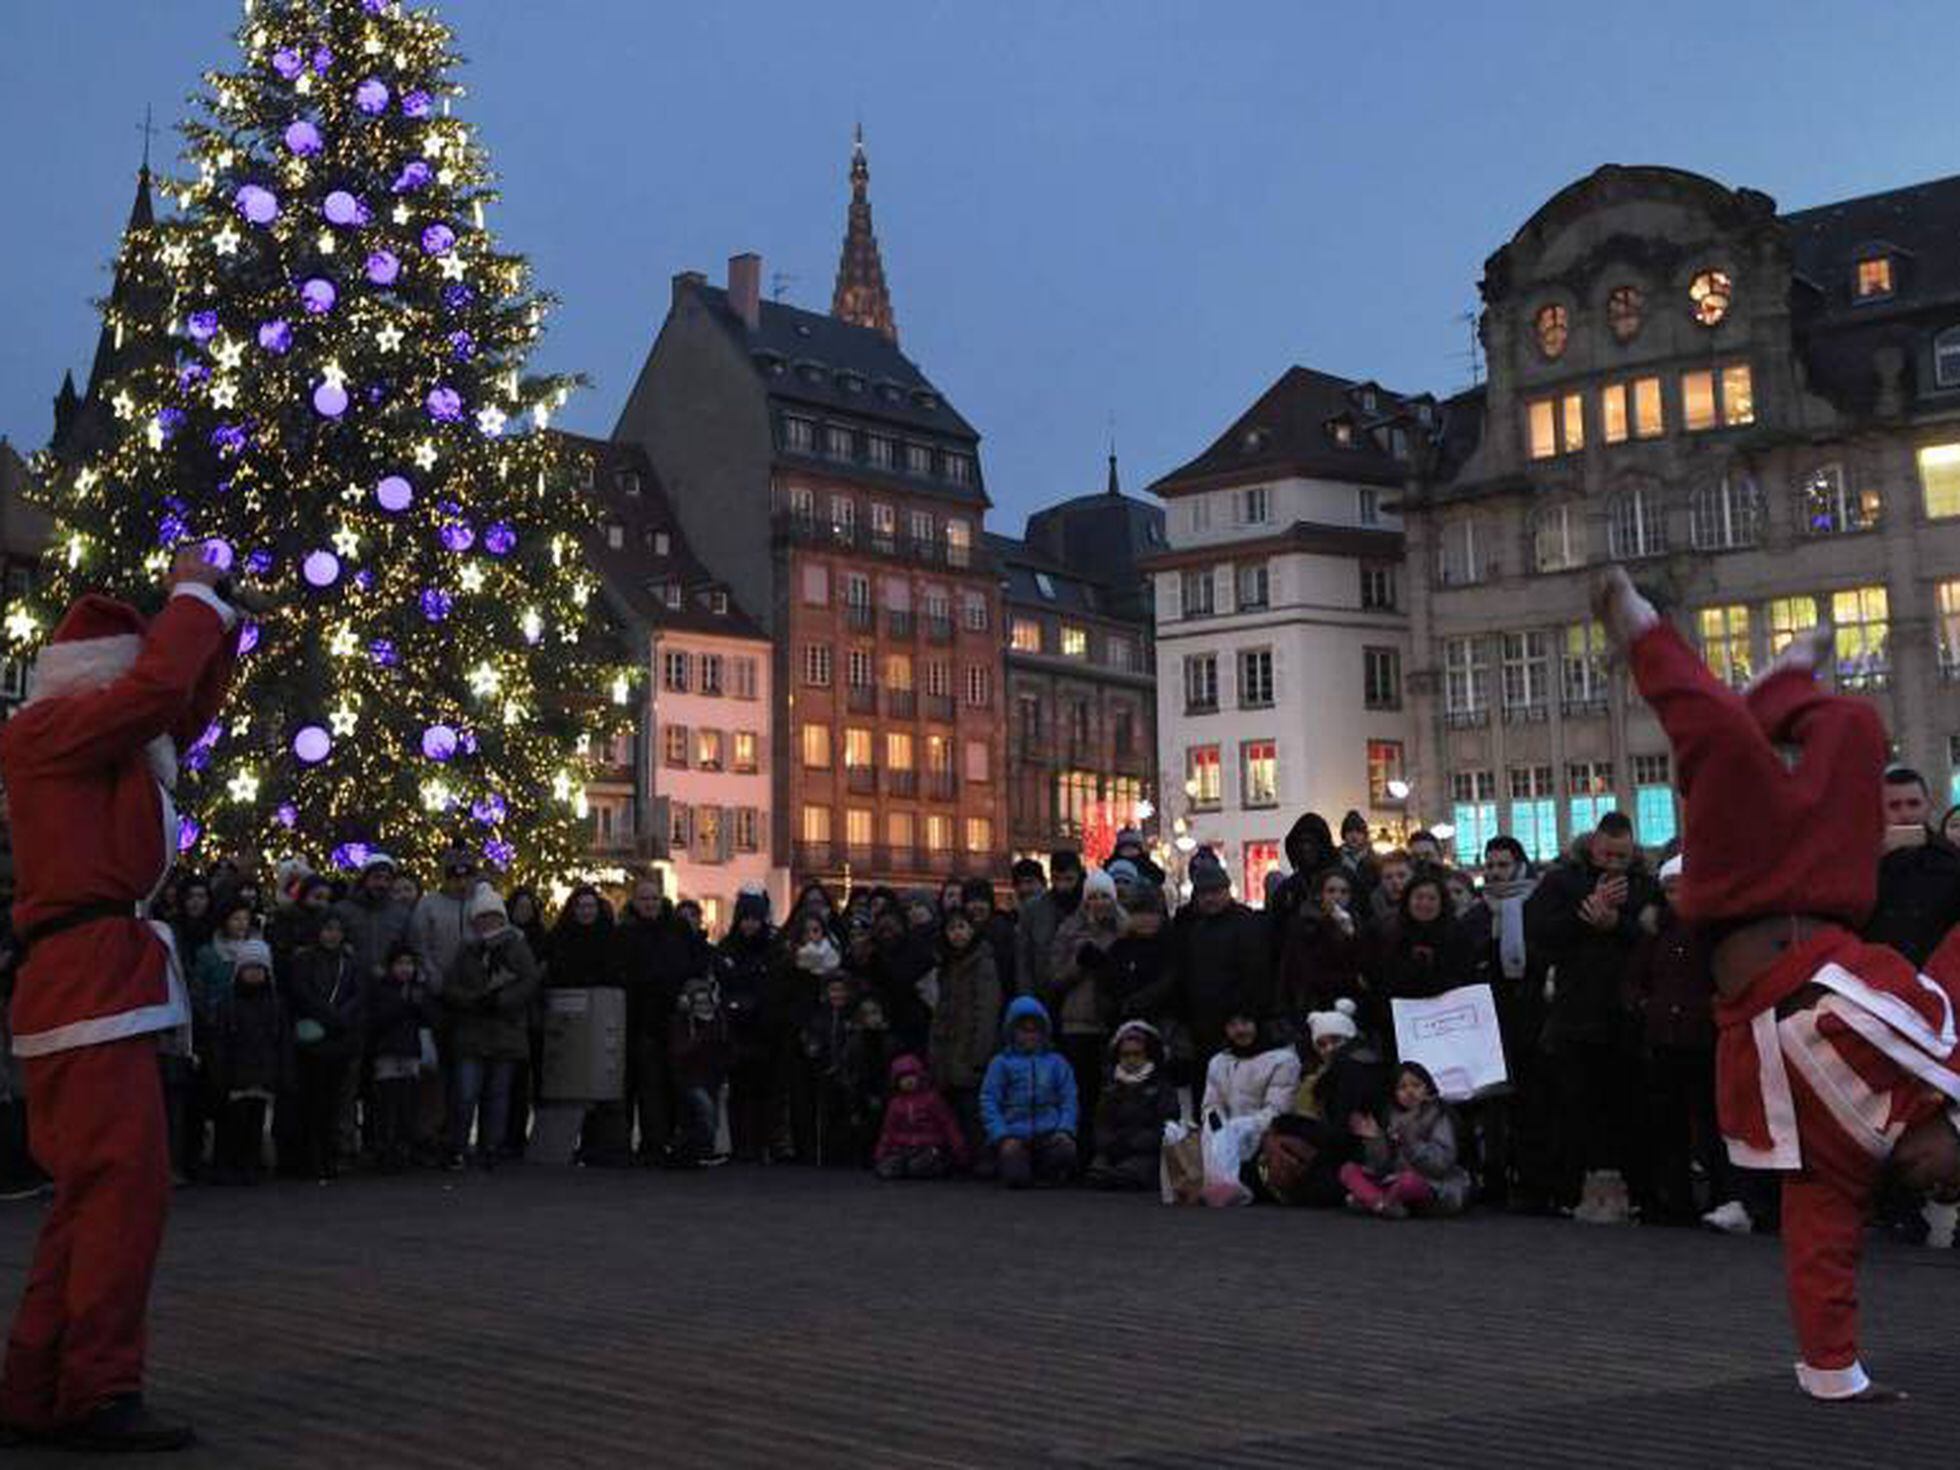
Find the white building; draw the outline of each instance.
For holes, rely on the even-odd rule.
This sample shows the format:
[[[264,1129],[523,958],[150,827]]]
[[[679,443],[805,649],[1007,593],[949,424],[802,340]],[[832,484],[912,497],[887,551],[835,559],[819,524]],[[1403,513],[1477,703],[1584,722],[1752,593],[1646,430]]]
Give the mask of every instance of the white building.
[[[1242,899],[1260,905],[1267,872],[1287,869],[1282,840],[1303,811],[1319,811],[1336,832],[1346,811],[1361,810],[1380,840],[1398,840],[1422,799],[1403,785],[1407,742],[1402,677],[1408,626],[1399,597],[1404,545],[1398,506],[1413,446],[1428,442],[1434,403],[1294,366],[1203,453],[1150,487],[1167,502],[1169,551],[1145,563],[1156,579],[1158,733],[1165,833],[1218,851]]]

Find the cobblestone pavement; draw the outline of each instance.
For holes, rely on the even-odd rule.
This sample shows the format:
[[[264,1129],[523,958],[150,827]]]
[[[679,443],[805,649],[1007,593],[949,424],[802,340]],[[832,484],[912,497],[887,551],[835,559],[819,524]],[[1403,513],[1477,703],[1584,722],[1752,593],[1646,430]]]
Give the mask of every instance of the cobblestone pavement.
[[[1211,1213],[1075,1192],[1010,1197],[979,1185],[894,1185],[794,1168],[721,1170],[686,1176],[526,1168],[487,1177],[434,1175],[179,1193],[156,1297],[152,1398],[195,1417],[205,1442],[182,1466],[1090,1467],[1469,1466],[1843,1467],[1953,1465],[1960,1414],[1960,1254],[1875,1245],[1866,1280],[1868,1361],[1915,1398],[1897,1409],[1819,1408],[1795,1396],[1774,1242],[1497,1217],[1401,1225],[1275,1208]],[[39,1208],[0,1205],[0,1292],[17,1292]],[[9,1464],[74,1464],[72,1457],[15,1452]]]

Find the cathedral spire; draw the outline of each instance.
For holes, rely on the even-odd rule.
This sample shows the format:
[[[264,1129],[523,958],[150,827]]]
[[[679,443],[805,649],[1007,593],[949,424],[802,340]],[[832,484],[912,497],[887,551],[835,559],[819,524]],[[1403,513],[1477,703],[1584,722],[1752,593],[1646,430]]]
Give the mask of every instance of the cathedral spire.
[[[116,271],[110,297],[111,305],[126,308],[134,307],[141,288],[135,280],[128,251],[132,234],[153,228],[155,221],[151,174],[148,165],[148,144],[146,135],[144,163],[139,168],[135,195],[118,253]],[[104,319],[87,386],[86,398],[93,400],[118,365],[121,344],[112,326]]]
[[[898,335],[873,225],[868,192],[869,171],[860,123],[854,139],[850,176],[852,193],[845,238],[836,279],[831,315],[841,320],[874,329],[896,344]]]

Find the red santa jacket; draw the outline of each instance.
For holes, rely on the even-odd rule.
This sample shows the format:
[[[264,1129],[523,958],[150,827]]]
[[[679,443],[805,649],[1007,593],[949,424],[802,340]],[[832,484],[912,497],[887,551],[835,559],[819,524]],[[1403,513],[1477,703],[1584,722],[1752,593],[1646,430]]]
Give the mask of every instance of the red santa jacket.
[[[183,751],[214,718],[229,682],[236,654],[235,613],[209,588],[181,584],[147,627],[133,665],[102,687],[33,700],[0,728],[0,767],[9,793],[17,871],[15,926],[32,946],[17,982],[10,1017],[17,1055],[40,1055],[173,1028],[184,1023],[181,987],[171,987],[167,942],[137,913],[159,887],[176,853],[176,813],[150,762],[146,746],[166,734]],[[34,929],[78,908],[127,904],[130,918],[101,918],[33,940]]]

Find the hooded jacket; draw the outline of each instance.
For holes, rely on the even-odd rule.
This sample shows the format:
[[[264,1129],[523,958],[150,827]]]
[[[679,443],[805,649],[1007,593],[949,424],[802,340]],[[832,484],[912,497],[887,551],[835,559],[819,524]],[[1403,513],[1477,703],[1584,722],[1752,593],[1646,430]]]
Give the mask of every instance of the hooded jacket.
[[[960,953],[943,948],[938,970],[938,1004],[931,1019],[930,1052],[938,1075],[949,1088],[968,1089],[979,1086],[995,1049],[996,1024],[1004,999],[996,959],[990,943],[978,938]]]
[[[546,961],[552,988],[618,987],[622,985],[613,944],[614,918],[602,901],[592,924],[580,924],[572,914],[580,896],[597,891],[584,886],[570,895],[550,936]]]
[[[1061,1032],[1070,1035],[1100,1035],[1106,1030],[1104,982],[1109,972],[1107,953],[1123,934],[1123,914],[1118,908],[1106,923],[1095,922],[1086,903],[1060,925],[1051,946],[1047,967],[1048,987],[1043,999],[1056,1010]],[[1083,951],[1093,951],[1093,959]]]
[[[1312,903],[1311,889],[1317,875],[1337,861],[1338,850],[1327,821],[1319,813],[1308,811],[1294,823],[1284,840],[1284,848],[1292,872],[1283,880],[1266,907],[1271,922],[1273,945],[1276,952],[1286,936],[1289,922],[1295,914]]]
[[[334,906],[333,913],[342,920],[346,948],[352,956],[362,979],[377,973],[392,947],[407,936],[411,910],[388,896],[377,900],[366,892],[364,874],[357,890]]]
[[[672,904],[663,899],[658,917],[648,921],[630,907],[613,930],[614,971],[628,990],[629,1030],[641,1040],[664,1044],[684,983],[712,973],[712,953],[706,940],[678,916]]]
[[[287,1009],[269,978],[265,984],[252,986],[233,985],[217,1012],[211,1071],[221,1095],[248,1093],[276,1096],[288,1090],[293,1082],[292,1024]]]
[[[1180,1117],[1180,1105],[1176,1087],[1166,1068],[1164,1043],[1156,1029],[1143,1021],[1130,1021],[1120,1026],[1109,1047],[1111,1066],[1097,1104],[1095,1120],[1095,1151],[1097,1160],[1114,1166],[1136,1157],[1155,1158],[1161,1147],[1164,1124]],[[1140,1081],[1125,1080],[1114,1067],[1117,1044],[1130,1035],[1142,1036],[1152,1065],[1151,1075]]]
[[[1223,1024],[1236,1012],[1265,1016],[1272,1006],[1272,956],[1264,917],[1235,901],[1215,915],[1204,915],[1194,902],[1180,909],[1169,926],[1171,956],[1184,1014],[1201,1055],[1223,1046]]]
[[[930,1148],[944,1149],[956,1167],[964,1168],[968,1161],[968,1147],[956,1116],[934,1085],[926,1064],[909,1052],[894,1059],[889,1070],[890,1084],[879,1137],[874,1150],[873,1163],[881,1163],[894,1154]],[[920,1078],[920,1086],[909,1094],[900,1089],[899,1082],[908,1075]]]
[[[298,951],[286,989],[289,1008],[295,1021],[312,1020],[322,1028],[320,1040],[300,1045],[305,1056],[321,1062],[355,1063],[362,1057],[366,1039],[365,990],[374,977],[364,973],[345,943],[333,951],[317,946]]]
[[[1470,1176],[1460,1162],[1454,1118],[1447,1106],[1432,1097],[1410,1110],[1392,1107],[1386,1111],[1380,1135],[1364,1140],[1365,1167],[1378,1177],[1407,1171],[1420,1175],[1430,1186],[1436,1198],[1427,1208],[1432,1213],[1457,1213],[1468,1203]]]
[[[1053,1133],[1078,1133],[1078,1098],[1075,1078],[1067,1060],[1049,1048],[1052,1023],[1044,1005],[1029,995],[1009,1003],[1001,1030],[1002,1048],[989,1063],[978,1099],[988,1144],[993,1146],[1008,1138],[1030,1140]],[[1013,1043],[1014,1026],[1026,1017],[1039,1021],[1043,1033],[1040,1045],[1031,1053],[1018,1052]]]
[[[508,926],[484,939],[473,939],[458,952],[441,997],[452,1018],[451,1045],[456,1055],[494,1061],[524,1061],[529,1059],[529,1008],[540,986],[538,966],[519,929]]]
[[[1292,1110],[1300,1079],[1301,1063],[1297,1052],[1290,1046],[1270,1049],[1243,1056],[1227,1049],[1212,1056],[1208,1065],[1201,1114],[1206,1118],[1215,1113],[1225,1120],[1256,1116],[1267,1126],[1273,1119]]]
[[[391,966],[369,981],[366,997],[366,1021],[371,1052],[375,1058],[419,1059],[422,1054],[420,1031],[429,1021],[431,1009],[423,970],[418,959],[416,976],[405,984],[396,981],[390,972]]]

